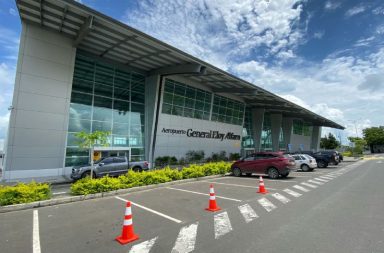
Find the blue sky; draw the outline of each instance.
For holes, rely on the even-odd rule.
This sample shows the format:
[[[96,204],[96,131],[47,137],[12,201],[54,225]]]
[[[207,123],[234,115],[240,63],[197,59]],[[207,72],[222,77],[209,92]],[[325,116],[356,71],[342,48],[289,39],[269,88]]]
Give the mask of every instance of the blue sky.
[[[263,0],[252,1],[246,0],[227,0],[215,1],[203,0],[185,1],[163,0],[116,1],[108,0],[81,0],[79,2],[117,19],[223,69],[347,127],[346,131],[333,131],[344,140],[348,136],[360,135],[363,128],[371,126],[384,125],[383,111],[384,107],[384,2],[380,0],[370,1],[342,0],[329,1]],[[14,1],[0,0],[0,150],[7,128],[9,113],[7,108],[12,104],[12,95],[21,27],[20,19]]]

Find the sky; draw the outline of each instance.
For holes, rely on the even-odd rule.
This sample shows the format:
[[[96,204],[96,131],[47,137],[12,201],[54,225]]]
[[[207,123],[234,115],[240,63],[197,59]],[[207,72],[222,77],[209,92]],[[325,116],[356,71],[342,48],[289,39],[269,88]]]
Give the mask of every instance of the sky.
[[[331,132],[345,144],[348,136],[362,136],[362,128],[384,125],[384,1],[380,0],[369,1],[343,0],[326,1],[312,0],[216,0],[85,0],[77,1],[97,10],[239,77],[334,121],[346,127],[343,131],[325,128],[322,135]],[[14,0],[0,0],[0,151],[2,148],[8,127],[9,115],[8,107],[12,105],[12,100],[21,27],[21,23]]]

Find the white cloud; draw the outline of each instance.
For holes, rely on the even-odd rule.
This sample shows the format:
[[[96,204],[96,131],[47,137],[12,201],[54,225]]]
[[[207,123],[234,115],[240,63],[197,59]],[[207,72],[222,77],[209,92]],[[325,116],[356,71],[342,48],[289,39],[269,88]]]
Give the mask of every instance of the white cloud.
[[[326,10],[334,10],[340,7],[341,6],[341,2],[331,1],[326,1],[325,6],[324,6]]]
[[[317,31],[319,32],[315,32],[313,36],[314,38],[319,39],[324,38],[322,37],[326,34],[325,33],[324,31]]]
[[[8,113],[2,116],[0,116],[0,151],[3,150],[4,150],[4,145],[6,134],[8,127],[10,113],[8,111]]]
[[[356,6],[348,10],[347,11],[345,14],[346,18],[347,16],[348,18],[363,12],[366,10],[366,7],[362,5],[358,5],[360,6]]]
[[[357,41],[354,45],[355,47],[368,46],[372,43],[371,42],[375,40],[375,37],[373,36],[369,36],[371,37],[361,39]]]
[[[12,16],[17,16],[17,11],[15,9],[11,8],[9,10],[9,14],[14,15]]]
[[[377,15],[384,15],[384,7],[378,7],[372,10],[373,15],[374,14]]]
[[[303,40],[303,31],[296,27],[300,18],[302,7],[300,0],[275,1],[225,0],[219,2],[198,0],[191,2],[183,2],[167,0],[139,1],[139,9],[133,12],[128,10],[122,21],[131,25],[215,65],[227,66],[226,62],[240,56],[245,56],[258,47],[263,46],[267,48],[266,53],[275,55],[284,60],[293,57],[293,51]]]

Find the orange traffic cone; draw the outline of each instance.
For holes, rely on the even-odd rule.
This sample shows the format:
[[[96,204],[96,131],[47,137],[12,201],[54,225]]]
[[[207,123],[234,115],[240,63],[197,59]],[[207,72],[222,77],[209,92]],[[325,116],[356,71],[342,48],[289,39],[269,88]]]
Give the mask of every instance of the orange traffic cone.
[[[262,176],[260,176],[259,183],[259,188],[258,193],[265,194],[269,192],[265,189],[264,182]]]
[[[213,212],[221,210],[222,209],[218,206],[217,205],[215,197],[214,189],[212,183],[210,186],[210,194],[209,203],[209,207],[204,210],[207,210]]]
[[[116,237],[116,240],[121,244],[126,244],[128,243],[136,240],[139,239],[139,236],[135,234],[134,233],[133,223],[132,221],[131,202],[128,201],[126,204],[126,207],[122,232],[121,236]]]

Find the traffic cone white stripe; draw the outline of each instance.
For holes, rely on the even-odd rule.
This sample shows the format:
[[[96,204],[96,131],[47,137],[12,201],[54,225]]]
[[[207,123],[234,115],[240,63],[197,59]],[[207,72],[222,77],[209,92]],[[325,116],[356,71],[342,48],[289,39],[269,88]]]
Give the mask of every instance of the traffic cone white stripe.
[[[132,225],[132,219],[127,219],[129,220],[124,220],[123,225],[126,226],[128,225]]]
[[[210,188],[210,194],[214,194],[214,188]]]
[[[127,207],[129,208],[126,208],[125,212],[125,216],[130,215],[132,215],[131,207]]]
[[[210,199],[211,200],[215,200],[215,196],[210,196],[209,200]]]

